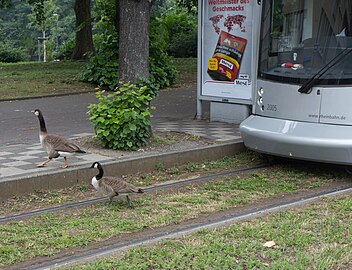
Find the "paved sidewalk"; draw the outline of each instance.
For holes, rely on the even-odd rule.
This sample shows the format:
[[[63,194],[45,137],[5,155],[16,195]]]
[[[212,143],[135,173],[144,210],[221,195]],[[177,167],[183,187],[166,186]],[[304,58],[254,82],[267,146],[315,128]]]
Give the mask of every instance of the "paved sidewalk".
[[[39,143],[29,144],[19,144],[0,147],[0,183],[11,179],[22,178],[47,173],[57,172],[58,170],[65,171],[58,167],[64,162],[62,158],[51,161],[46,167],[38,168],[35,166],[47,159],[47,154]],[[152,129],[158,131],[173,131],[182,132],[211,139],[220,142],[227,142],[241,139],[237,125],[218,122],[211,122],[200,120],[187,120],[167,119],[154,119],[152,122]],[[117,160],[116,158],[90,153],[67,157],[71,168],[77,167],[81,165],[85,165],[89,166],[92,162],[96,161],[105,162]],[[70,140],[86,136],[93,135],[90,133],[81,133],[70,136]]]

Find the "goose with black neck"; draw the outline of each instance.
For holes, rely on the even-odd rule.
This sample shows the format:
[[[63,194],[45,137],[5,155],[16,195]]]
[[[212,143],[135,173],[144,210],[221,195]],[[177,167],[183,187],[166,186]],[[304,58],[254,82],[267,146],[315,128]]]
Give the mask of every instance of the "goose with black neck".
[[[63,168],[67,168],[69,165],[67,160],[67,156],[70,155],[80,153],[87,153],[78,146],[78,145],[71,141],[61,136],[54,134],[48,134],[44,118],[42,112],[38,109],[36,109],[32,112],[38,117],[39,123],[39,136],[41,145],[45,149],[48,154],[48,159],[41,163],[36,166],[39,167],[43,167],[47,165],[53,159],[63,156],[64,160],[64,164],[59,167]]]

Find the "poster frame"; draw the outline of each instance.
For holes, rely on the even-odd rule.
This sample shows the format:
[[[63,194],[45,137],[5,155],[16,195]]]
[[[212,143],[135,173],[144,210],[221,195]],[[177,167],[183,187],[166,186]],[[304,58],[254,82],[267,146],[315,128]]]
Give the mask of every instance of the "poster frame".
[[[212,96],[203,94],[203,88],[204,84],[203,80],[204,72],[206,73],[208,71],[203,69],[206,58],[203,54],[204,48],[203,34],[205,33],[204,20],[204,10],[208,0],[202,0],[198,2],[198,40],[197,75],[197,116],[201,118],[202,106],[202,101],[209,101],[242,104],[251,105],[253,101],[254,91],[256,87],[258,64],[259,39],[260,33],[261,11],[261,0],[250,0],[254,2],[251,4],[252,12],[253,21],[252,19],[251,37],[252,39],[251,54],[251,87],[248,88],[248,98],[231,98],[223,96]]]

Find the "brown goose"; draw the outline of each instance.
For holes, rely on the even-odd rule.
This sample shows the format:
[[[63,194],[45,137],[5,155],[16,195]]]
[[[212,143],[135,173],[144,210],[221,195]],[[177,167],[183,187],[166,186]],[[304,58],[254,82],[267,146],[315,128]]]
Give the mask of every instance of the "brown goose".
[[[48,154],[48,159],[36,166],[39,167],[43,167],[47,165],[53,158],[58,158],[61,154],[64,158],[64,164],[60,168],[66,168],[69,166],[68,164],[66,155],[69,155],[75,153],[87,153],[82,150],[74,143],[58,135],[52,134],[48,134],[47,131],[43,115],[39,109],[36,109],[32,112],[38,117],[40,126],[39,133],[40,140],[41,144]]]
[[[136,193],[143,193],[142,189],[138,188],[131,184],[125,181],[120,178],[114,177],[103,177],[104,173],[102,166],[99,162],[94,162],[91,166],[91,168],[95,168],[99,170],[98,174],[92,178],[92,184],[96,190],[109,197],[109,205],[112,201],[113,197],[120,195],[126,195],[129,208],[131,205],[130,200],[127,194]]]

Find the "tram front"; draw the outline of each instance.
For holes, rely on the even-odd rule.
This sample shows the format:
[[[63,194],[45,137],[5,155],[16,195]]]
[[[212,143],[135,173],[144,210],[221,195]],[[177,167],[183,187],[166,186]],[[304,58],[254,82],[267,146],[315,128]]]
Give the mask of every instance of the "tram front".
[[[323,162],[352,165],[352,0],[269,0],[263,1],[258,72],[253,110],[253,114],[241,124],[240,129],[246,147],[264,153],[285,157]]]

